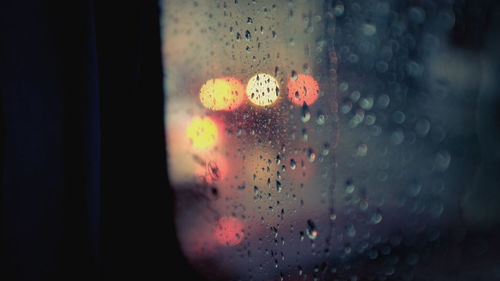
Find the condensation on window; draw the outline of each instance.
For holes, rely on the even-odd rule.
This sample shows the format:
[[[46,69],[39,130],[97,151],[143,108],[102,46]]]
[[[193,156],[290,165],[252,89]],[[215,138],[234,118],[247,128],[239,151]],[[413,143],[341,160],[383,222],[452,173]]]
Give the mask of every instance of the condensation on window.
[[[474,112],[468,108],[474,100],[474,82],[478,80],[473,59],[450,46],[448,35],[456,20],[452,1],[314,1],[296,0],[278,1],[238,0],[216,1],[171,0],[163,2],[162,33],[165,76],[168,167],[169,180],[176,195],[176,221],[177,233],[184,253],[196,269],[212,280],[383,280],[390,278],[402,280],[414,274],[416,268],[432,261],[432,254],[450,225],[459,224],[464,212],[463,197],[473,180],[475,123]],[[465,207],[465,216],[477,209]]]

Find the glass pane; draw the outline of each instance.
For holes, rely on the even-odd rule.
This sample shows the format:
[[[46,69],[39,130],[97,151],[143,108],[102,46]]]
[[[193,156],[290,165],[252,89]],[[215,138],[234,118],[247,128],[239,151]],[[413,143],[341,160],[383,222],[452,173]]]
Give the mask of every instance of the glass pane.
[[[258,279],[269,278],[294,272],[311,270],[314,264],[323,262],[324,254],[330,247],[332,230],[334,175],[337,122],[337,106],[334,89],[336,62],[333,39],[334,25],[332,12],[326,14],[324,1],[300,1],[296,2],[270,1],[179,1],[165,2],[166,18],[164,33],[166,68],[168,142],[170,179],[178,195],[178,232],[186,254],[200,267],[218,278],[244,276]]]
[[[176,194],[177,232],[184,252],[195,268],[212,280],[381,280],[389,278],[409,280],[415,276],[425,277],[429,264],[439,260],[442,264],[446,252],[441,249],[465,233],[469,224],[498,222],[498,216],[483,211],[477,206],[483,203],[498,213],[495,201],[477,197],[477,178],[472,172],[480,160],[481,148],[476,137],[475,110],[468,106],[478,97],[479,64],[452,44],[450,34],[455,25],[457,4],[453,1],[276,1],[209,1],[174,0],[163,2],[163,37],[169,177]]]

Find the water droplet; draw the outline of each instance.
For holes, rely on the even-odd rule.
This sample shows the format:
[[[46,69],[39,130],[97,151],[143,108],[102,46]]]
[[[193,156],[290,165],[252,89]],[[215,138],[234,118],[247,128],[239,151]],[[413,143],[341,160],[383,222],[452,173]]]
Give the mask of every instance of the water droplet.
[[[360,209],[364,211],[368,209],[369,205],[367,200],[361,200],[360,204],[359,205]]]
[[[364,98],[360,99],[359,103],[360,107],[364,109],[365,110],[369,110],[373,107],[374,103],[374,101],[373,97],[366,97],[368,98]]]
[[[376,26],[372,24],[367,24],[369,23],[362,25],[362,31],[365,36],[372,36],[376,34],[377,30]]]
[[[414,61],[411,61],[406,64],[406,70],[408,74],[408,75],[416,77],[422,75],[423,71],[424,71],[424,67],[420,64]]]
[[[318,125],[322,125],[325,124],[326,117],[324,116],[326,115],[320,114],[319,114],[316,120],[316,122]]]
[[[440,151],[436,154],[435,159],[435,165],[438,171],[445,171],[449,166],[450,165],[451,157],[450,153],[446,151]]]
[[[350,119],[348,124],[350,128],[355,128],[362,122],[363,122],[365,115],[365,111],[362,109],[358,109],[357,111],[356,109],[356,114]]]
[[[276,188],[278,192],[281,192],[282,188],[282,185],[280,181],[278,180],[276,180]]]
[[[348,255],[352,252],[352,248],[348,245],[347,244],[344,248],[344,252],[347,256]]]
[[[220,170],[216,162],[214,161],[209,161],[208,165],[207,166],[208,171],[211,178],[215,181],[219,180],[221,177]]]
[[[313,221],[309,219],[308,221],[307,219],[307,226],[306,233],[308,237],[312,240],[316,239],[318,235],[318,231],[316,229],[315,225]]]
[[[249,30],[246,30],[245,35],[246,40],[249,41],[251,40],[251,34]]]
[[[344,114],[346,114],[350,112],[353,106],[352,102],[351,100],[347,100],[343,102],[340,107],[340,112]]]
[[[384,94],[380,96],[379,96],[377,100],[377,107],[381,109],[386,109],[390,102],[390,97],[388,95]]]
[[[369,126],[373,125],[376,121],[376,116],[374,114],[370,113],[369,113],[365,116],[364,120],[364,124],[368,126]]]
[[[281,162],[281,158],[279,154],[276,156],[275,164],[276,163],[278,166]]]
[[[353,53],[352,53],[348,56],[347,60],[352,63],[357,63],[359,60],[359,56]]]
[[[375,224],[377,224],[381,222],[383,217],[382,216],[379,210],[376,210],[372,215],[370,219],[370,223]]]
[[[415,127],[415,131],[420,137],[424,137],[429,133],[430,129],[430,122],[426,119],[420,119],[416,122]]]
[[[360,92],[358,91],[353,91],[350,96],[350,98],[353,102],[357,102],[361,96]]]
[[[305,102],[304,102],[302,107],[301,114],[301,121],[305,123],[309,121],[311,117],[311,114],[309,108]]]
[[[365,144],[360,144],[357,149],[356,155],[359,157],[363,157],[367,155],[368,150],[368,146]]]
[[[372,136],[380,136],[382,132],[382,128],[380,126],[376,125],[375,125],[371,127],[370,131]]]
[[[316,158],[316,154],[314,152],[310,147],[308,150],[308,158],[309,162],[314,162]]]
[[[356,236],[356,230],[353,224],[350,224],[346,226],[346,233],[348,237],[352,237]]]
[[[345,188],[345,192],[346,194],[350,194],[354,192],[355,188],[355,185],[351,183],[347,184]]]
[[[309,73],[309,65],[306,63],[304,63],[303,66],[303,72],[307,74]]]
[[[395,111],[392,116],[393,121],[398,124],[402,124],[405,121],[406,117],[404,113],[400,111]]]
[[[404,140],[405,136],[402,130],[396,130],[396,131],[392,133],[391,138],[391,142],[396,145],[400,145]]]
[[[339,2],[339,3],[335,5],[334,10],[335,17],[336,16],[342,16],[344,13],[345,7],[344,9],[344,4],[341,2]]]
[[[344,92],[348,90],[349,88],[349,84],[346,82],[342,82],[341,84],[340,82],[339,89],[343,92]]]
[[[322,149],[321,153],[323,156],[327,156],[330,152],[330,144],[328,143],[324,143],[323,146],[323,151]]]
[[[308,141],[308,137],[307,130],[304,128],[302,129],[303,141],[306,142]]]

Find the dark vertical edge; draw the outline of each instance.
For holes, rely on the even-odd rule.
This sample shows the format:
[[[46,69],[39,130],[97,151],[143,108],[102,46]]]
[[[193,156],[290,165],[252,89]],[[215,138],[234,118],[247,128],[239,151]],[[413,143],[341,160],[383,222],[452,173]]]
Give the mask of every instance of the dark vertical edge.
[[[87,198],[89,221],[89,236],[92,242],[90,248],[91,260],[93,261],[94,271],[92,274],[92,280],[100,280],[101,270],[100,247],[100,228],[101,198],[100,194],[101,190],[101,127],[100,122],[101,118],[100,109],[99,76],[97,56],[95,17],[95,5],[93,0],[89,0],[90,3],[89,8],[89,46],[91,60],[90,61],[90,72],[94,76],[89,82],[90,92],[96,94],[90,96],[90,102],[92,106],[92,110],[93,114],[90,114],[90,120],[91,127],[89,131],[94,132],[89,139],[90,146],[94,148],[92,153],[89,157],[89,161],[92,168],[89,175],[89,188],[87,194]]]
[[[56,63],[61,80],[63,112],[63,129],[64,195],[64,222],[63,256],[59,264],[62,279],[81,280],[95,280],[97,276],[97,253],[99,213],[100,165],[100,126],[99,97],[97,69],[95,47],[95,34],[93,28],[93,15],[92,2],[89,0],[76,3],[69,3],[56,1],[60,9],[53,10],[51,20],[52,29],[56,34],[55,41],[57,54]],[[72,14],[67,12],[73,10]]]
[[[169,224],[168,202],[163,124],[163,98],[160,36],[159,29],[159,11],[156,1],[123,2],[115,3],[101,1],[96,3],[96,28],[101,100],[102,134],[102,247],[103,279],[108,280],[124,278],[134,278],[160,280],[168,277],[169,244],[172,240],[167,231],[175,226]]]

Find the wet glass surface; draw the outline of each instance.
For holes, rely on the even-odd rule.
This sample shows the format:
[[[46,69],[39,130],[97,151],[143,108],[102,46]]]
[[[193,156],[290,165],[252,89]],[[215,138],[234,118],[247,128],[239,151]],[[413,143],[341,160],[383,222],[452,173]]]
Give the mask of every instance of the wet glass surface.
[[[425,278],[467,280],[483,276],[500,278],[500,260],[487,248],[494,247],[491,231],[499,222],[499,182],[495,170],[500,157],[494,109],[497,104],[497,53],[493,48],[476,51],[465,48],[452,39],[466,6],[462,1],[195,1],[175,0],[163,2],[163,48],[165,72],[167,143],[170,182],[176,194],[177,233],[184,252],[195,268],[212,280],[418,280]],[[463,269],[465,264],[469,265],[465,275],[456,276],[446,270]],[[490,46],[499,46],[490,34]]]

